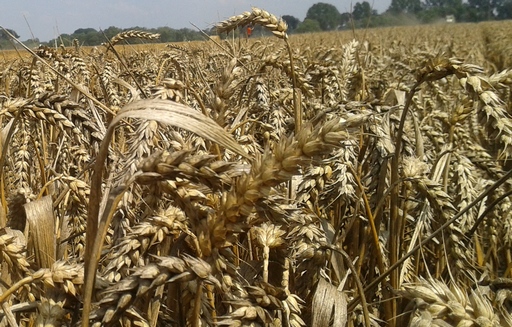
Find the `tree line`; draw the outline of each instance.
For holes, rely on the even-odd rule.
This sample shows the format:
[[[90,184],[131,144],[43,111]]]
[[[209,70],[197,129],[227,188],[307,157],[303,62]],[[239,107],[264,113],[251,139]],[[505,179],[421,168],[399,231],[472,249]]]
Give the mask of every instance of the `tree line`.
[[[147,43],[154,42],[177,42],[197,40],[204,40],[204,32],[212,33],[210,30],[202,32],[188,28],[174,29],[169,27],[147,28],[136,26],[124,29],[112,26],[104,30],[97,30],[93,28],[80,28],[69,34],[60,34],[58,37],[47,42],[42,42],[38,39],[30,39],[22,42],[31,48],[39,45],[58,46],[62,44],[66,46],[72,45],[73,40],[77,40],[80,45],[85,46],[95,46],[106,42],[114,36],[124,31],[130,30],[134,30],[160,34],[159,40],[155,41],[140,40],[134,39],[129,42],[134,43],[143,42]],[[14,43],[9,39],[8,35],[0,31],[0,49],[9,49],[13,47]],[[10,33],[19,38],[18,34],[14,30],[9,30]]]
[[[374,10],[368,1],[356,2],[349,12],[340,13],[334,5],[320,2],[313,5],[308,9],[305,19],[301,21],[296,17],[289,15],[282,16],[289,26],[289,33],[303,33],[366,27],[391,26],[421,23],[431,23],[445,20],[447,15],[451,15],[459,22],[476,22],[490,20],[512,19],[512,0],[393,0],[385,12],[380,14]],[[198,40],[204,40],[204,33],[212,35],[217,33],[214,28],[207,30],[199,31],[188,28],[176,29],[165,27],[152,28],[134,27],[123,29],[113,26],[103,30],[97,30],[93,28],[79,28],[71,34],[62,34],[55,39],[45,42],[40,42],[37,38],[24,41],[24,43],[31,47],[43,44],[52,46],[61,45],[70,46],[73,40],[77,40],[81,45],[88,46],[99,45],[119,33],[131,29],[160,34],[159,42],[176,42]],[[12,48],[14,44],[4,32],[0,30],[0,49]],[[266,35],[266,30],[256,27],[254,35]],[[13,30],[7,30],[16,37],[20,36]],[[235,32],[240,35],[244,33],[243,28]]]
[[[155,34],[160,34],[160,39],[156,42],[180,42],[185,41],[200,40],[204,39],[200,32],[189,28],[173,29],[168,27],[146,28],[137,26],[126,29],[122,29],[114,26],[112,26],[104,30],[97,30],[93,28],[85,28],[77,29],[73,34],[61,34],[57,39],[51,40],[48,43],[52,45],[64,43],[65,44],[69,44],[72,40],[76,39],[81,45],[88,46],[98,45],[106,42],[116,35],[127,30],[134,30],[147,32]],[[130,43],[143,42],[140,40],[130,40]],[[145,44],[151,41],[144,40]]]
[[[282,16],[294,32],[308,32],[367,27],[392,26],[408,24],[427,23],[446,21],[446,16],[453,16],[457,22],[478,22],[482,21],[512,19],[512,0],[393,0],[388,8],[383,14],[378,14],[368,1],[356,2],[349,12],[340,13],[334,5],[323,3],[317,3],[310,7],[303,22],[291,16]]]
[[[453,15],[457,21],[466,22],[475,22],[491,20],[503,20],[512,18],[512,0],[469,0],[465,1],[461,0],[393,0],[388,10],[391,13],[406,13],[414,15],[422,22],[427,23],[434,21],[447,15]]]

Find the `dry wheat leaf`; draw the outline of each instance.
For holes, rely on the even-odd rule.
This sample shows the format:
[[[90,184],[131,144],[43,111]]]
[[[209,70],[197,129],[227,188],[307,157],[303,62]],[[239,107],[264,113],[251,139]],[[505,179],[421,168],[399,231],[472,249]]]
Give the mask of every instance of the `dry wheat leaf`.
[[[125,106],[112,121],[109,128],[113,128],[119,121],[125,118],[137,118],[153,120],[166,124],[185,129],[222,146],[227,149],[247,158],[248,156],[241,146],[223,129],[213,120],[185,105],[165,100],[152,99],[148,100],[141,100],[133,102]]]
[[[331,326],[330,321],[333,320],[332,326],[345,326],[347,323],[347,302],[344,294],[338,291],[336,287],[328,282],[324,279],[320,278],[313,298],[312,311],[312,326],[323,327]]]
[[[34,250],[36,263],[39,268],[50,268],[56,260],[56,249],[55,220],[53,208],[53,204],[51,196],[46,196],[38,200],[30,202],[24,205],[26,215],[30,228]]]

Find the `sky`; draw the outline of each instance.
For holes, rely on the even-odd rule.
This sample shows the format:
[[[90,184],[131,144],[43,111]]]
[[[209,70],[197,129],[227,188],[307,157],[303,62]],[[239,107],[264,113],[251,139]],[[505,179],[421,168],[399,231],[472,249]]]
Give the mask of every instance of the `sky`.
[[[21,40],[27,40],[33,36],[41,41],[48,41],[60,34],[71,34],[79,28],[86,28],[105,29],[111,26],[122,28],[128,28],[136,26],[151,28],[167,26],[171,28],[190,28],[195,29],[190,23],[197,25],[201,29],[209,28],[214,24],[245,11],[250,11],[252,6],[266,10],[277,16],[292,15],[302,21],[305,17],[308,9],[314,4],[320,2],[329,3],[337,7],[339,12],[349,12],[352,5],[361,0],[0,0],[0,26],[14,30],[19,34]],[[384,11],[389,7],[391,0],[366,0],[380,13]]]

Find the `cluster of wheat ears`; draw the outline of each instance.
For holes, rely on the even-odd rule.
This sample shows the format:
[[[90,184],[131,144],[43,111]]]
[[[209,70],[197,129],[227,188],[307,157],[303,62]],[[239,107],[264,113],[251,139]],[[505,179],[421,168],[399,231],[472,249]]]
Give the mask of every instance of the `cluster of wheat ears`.
[[[229,33],[248,24],[261,25],[277,37],[246,39],[233,37],[183,45],[131,47],[128,38],[154,39],[157,35],[134,31],[122,32],[99,48],[41,48],[0,63],[0,326],[344,326],[512,326],[512,162],[511,77],[510,23],[396,28],[288,37],[286,23],[264,10],[255,8],[218,24],[219,33]]]

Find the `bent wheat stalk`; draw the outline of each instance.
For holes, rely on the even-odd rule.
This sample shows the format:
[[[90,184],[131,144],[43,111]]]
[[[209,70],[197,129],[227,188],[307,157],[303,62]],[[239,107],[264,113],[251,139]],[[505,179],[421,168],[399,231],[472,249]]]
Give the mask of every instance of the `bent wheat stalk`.
[[[143,118],[157,121],[188,130],[202,137],[220,145],[244,157],[248,156],[233,138],[212,120],[184,105],[164,100],[141,100],[127,105],[114,118],[110,124],[100,148],[94,167],[94,172],[92,176],[86,235],[85,270],[84,303],[82,326],[88,327],[97,266],[100,258],[101,248],[114,212],[126,188],[134,181],[136,176],[132,176],[131,180],[125,184],[113,189],[106,207],[101,214],[99,204],[103,203],[101,191],[101,186],[104,164],[115,128],[122,119],[129,118]]]
[[[245,13],[230,18],[222,22],[217,25],[217,32],[221,33],[225,32],[228,33],[239,27],[254,24],[262,26],[269,30],[274,35],[279,38],[284,40],[287,50],[290,62],[290,67],[292,80],[293,94],[293,101],[295,117],[295,133],[298,134],[302,121],[302,111],[298,97],[296,87],[296,80],[293,56],[287,33],[288,26],[284,20],[278,18],[274,15],[262,9],[253,7],[251,12],[243,12]]]
[[[389,269],[370,283],[365,289],[365,293],[369,292],[387,277],[394,270],[402,264],[411,256],[437,236],[469,210],[477,205],[482,200],[509,180],[512,176],[512,170],[509,170],[506,174],[484,191],[461,211],[460,211],[431,234],[420,242],[420,243],[389,267]],[[349,303],[348,307],[349,311],[354,309],[357,304],[361,301],[361,297],[357,296]]]

